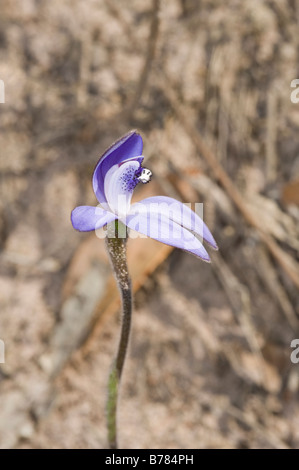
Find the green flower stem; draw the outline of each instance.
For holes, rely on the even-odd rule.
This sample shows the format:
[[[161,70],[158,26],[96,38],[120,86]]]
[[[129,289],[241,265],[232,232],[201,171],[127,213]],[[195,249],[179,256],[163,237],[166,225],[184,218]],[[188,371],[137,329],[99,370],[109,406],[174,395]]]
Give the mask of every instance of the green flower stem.
[[[126,227],[117,220],[107,226],[107,232],[106,243],[107,249],[113,268],[115,277],[120,291],[122,303],[122,315],[121,334],[116,358],[113,362],[109,377],[108,386],[107,415],[108,437],[109,445],[111,449],[117,449],[117,409],[119,386],[127,350],[130,332],[132,308],[132,300],[131,283],[128,270],[126,255]]]

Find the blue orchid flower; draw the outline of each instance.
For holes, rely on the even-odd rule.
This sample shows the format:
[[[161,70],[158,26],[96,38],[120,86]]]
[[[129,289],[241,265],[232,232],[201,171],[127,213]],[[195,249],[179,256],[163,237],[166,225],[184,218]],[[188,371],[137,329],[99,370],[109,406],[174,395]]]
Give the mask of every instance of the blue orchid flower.
[[[131,205],[132,194],[138,183],[148,183],[152,175],[151,171],[141,166],[144,158],[142,154],[143,148],[142,137],[135,131],[131,131],[116,142],[105,152],[98,162],[94,170],[92,182],[94,192],[100,204],[96,207],[86,206],[79,206],[72,211],[71,218],[73,227],[80,231],[91,231],[99,229],[116,220],[120,220],[123,224],[141,234],[150,237],[168,245],[182,249],[208,262],[210,258],[201,241],[202,239],[214,249],[218,249],[217,245],[207,226],[199,216],[187,206],[172,198],[164,196],[149,197]]]

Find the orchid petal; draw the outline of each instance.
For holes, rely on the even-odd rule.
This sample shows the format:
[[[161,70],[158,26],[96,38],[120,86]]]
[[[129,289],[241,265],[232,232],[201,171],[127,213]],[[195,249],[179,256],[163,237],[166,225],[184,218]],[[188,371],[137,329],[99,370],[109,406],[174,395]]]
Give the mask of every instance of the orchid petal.
[[[145,213],[139,213],[135,214],[131,213],[122,220],[129,228],[165,244],[179,248],[191,253],[205,261],[210,262],[209,256],[202,244],[191,232],[162,214],[152,213],[149,212]]]
[[[152,213],[161,214],[169,218],[186,229],[189,230],[202,238],[213,248],[217,251],[218,247],[209,229],[200,217],[186,205],[172,198],[164,196],[156,196],[147,198],[131,206],[131,211],[141,213]]]
[[[134,159],[140,163],[143,161],[142,151],[143,145],[142,137],[135,131],[131,131],[113,144],[112,146],[108,148],[98,162],[94,170],[92,184],[93,182],[93,189],[98,200],[101,203],[107,202],[104,189],[104,181],[107,173],[113,165],[117,165],[127,160]]]
[[[85,206],[78,206],[72,211],[71,216],[71,221],[74,228],[80,231],[92,231],[100,228],[116,219],[116,216],[112,213],[106,211],[99,207]]]
[[[118,215],[123,216],[129,212],[131,199],[134,189],[138,181],[134,179],[135,173],[140,169],[140,162],[132,160],[121,164],[122,165],[114,165],[107,173],[105,178],[104,189],[107,202],[111,211]]]

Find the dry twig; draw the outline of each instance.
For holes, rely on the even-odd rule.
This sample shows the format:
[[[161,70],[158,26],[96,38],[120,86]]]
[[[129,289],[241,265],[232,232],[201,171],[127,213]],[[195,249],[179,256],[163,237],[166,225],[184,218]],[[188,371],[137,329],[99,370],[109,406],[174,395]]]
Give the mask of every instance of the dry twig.
[[[205,143],[186,112],[183,108],[171,84],[172,80],[165,75],[161,74],[159,84],[165,95],[169,101],[175,113],[181,124],[191,139],[200,155],[204,158],[215,177],[222,185],[230,197],[245,219],[252,227],[256,229],[260,237],[267,246],[271,253],[295,285],[299,288],[299,271],[297,266],[289,255],[281,249],[274,239],[264,230],[262,223],[249,209],[241,194],[227,173],[221,165],[214,154]]]

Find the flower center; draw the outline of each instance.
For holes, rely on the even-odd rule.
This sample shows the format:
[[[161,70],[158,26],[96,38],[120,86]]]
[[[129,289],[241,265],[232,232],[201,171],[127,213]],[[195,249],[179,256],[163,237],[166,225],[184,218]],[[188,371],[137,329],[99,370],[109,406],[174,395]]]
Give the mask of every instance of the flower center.
[[[147,168],[142,168],[140,163],[136,158],[128,161],[123,162],[120,164],[112,166],[105,176],[104,189],[107,202],[111,211],[119,216],[124,216],[129,212],[130,208],[131,199],[133,191],[139,182],[145,183],[149,182],[152,174]]]
[[[121,175],[119,179],[120,180],[121,188],[123,192],[133,192],[133,191],[139,182],[141,182],[144,184],[148,183],[151,179],[152,173],[151,171],[145,168],[140,167],[137,171],[132,167],[128,167],[126,172]]]
[[[143,168],[139,168],[142,170],[139,176],[137,177],[138,181],[142,182],[144,184],[148,183],[151,179],[152,173],[149,169]]]
[[[126,172],[121,175],[119,180],[120,182],[121,188],[124,193],[128,191],[132,193],[134,189],[138,183],[138,181],[136,177],[136,171],[133,167],[129,167]]]

